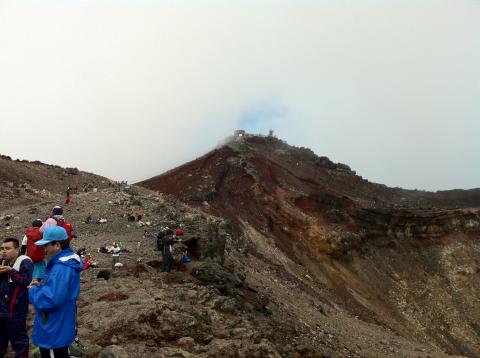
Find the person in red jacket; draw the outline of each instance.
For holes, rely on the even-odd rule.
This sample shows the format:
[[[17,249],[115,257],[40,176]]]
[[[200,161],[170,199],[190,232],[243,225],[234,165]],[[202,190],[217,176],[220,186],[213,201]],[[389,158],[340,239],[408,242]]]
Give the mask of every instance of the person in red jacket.
[[[70,204],[71,202],[71,189],[69,186],[66,191],[66,199],[65,204]]]
[[[32,277],[34,281],[41,281],[45,276],[46,269],[46,265],[44,257],[45,256],[43,248],[35,245],[35,241],[36,242],[42,239],[43,235],[40,229],[43,223],[41,219],[36,219],[32,222],[32,226],[26,229],[24,239],[23,237],[22,244],[21,253],[22,255],[26,254],[32,260],[34,269]]]
[[[63,227],[66,231],[67,232],[68,240],[72,240],[72,225],[70,222],[66,221],[62,215],[56,215],[52,217],[57,221],[57,226]]]

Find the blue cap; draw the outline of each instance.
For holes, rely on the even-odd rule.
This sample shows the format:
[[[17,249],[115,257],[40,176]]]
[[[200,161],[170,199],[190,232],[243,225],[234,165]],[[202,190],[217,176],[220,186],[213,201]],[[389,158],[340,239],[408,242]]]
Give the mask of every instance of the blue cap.
[[[68,236],[66,231],[63,227],[57,226],[52,226],[45,228],[43,232],[43,238],[35,243],[35,245],[40,246],[46,245],[50,243],[50,242],[57,241],[67,240]]]

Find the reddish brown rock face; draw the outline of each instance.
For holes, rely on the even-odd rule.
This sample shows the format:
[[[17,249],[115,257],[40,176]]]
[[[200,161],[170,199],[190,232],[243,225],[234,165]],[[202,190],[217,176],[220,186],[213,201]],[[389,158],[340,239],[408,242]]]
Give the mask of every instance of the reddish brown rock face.
[[[480,205],[480,191],[472,190],[469,195],[459,191],[432,193],[390,188],[364,180],[344,165],[333,163],[324,157],[318,158],[310,150],[291,147],[275,138],[247,137],[242,140],[217,149],[196,160],[175,169],[163,175],[139,183],[150,189],[174,195],[188,203],[206,208],[217,215],[226,217],[236,224],[244,220],[261,232],[271,237],[282,247],[291,248],[291,242],[303,248],[307,245],[320,253],[342,255],[347,250],[353,234],[365,239],[381,236],[396,238],[437,238],[454,233],[480,230],[479,210],[464,208],[471,204]],[[455,205],[464,209],[454,209]],[[353,247],[359,243],[352,242]]]
[[[239,142],[234,142],[160,176],[144,181],[139,185],[173,195],[208,212],[227,218],[233,223],[236,240],[249,240],[249,236],[258,236],[281,251],[289,260],[309,270],[314,278],[325,282],[335,293],[335,301],[365,320],[379,323],[411,338],[433,342],[449,352],[467,355],[480,348],[480,341],[474,327],[464,325],[465,320],[472,321],[471,312],[480,312],[480,307],[471,301],[480,291],[474,280],[480,260],[478,244],[480,228],[480,190],[439,192],[433,193],[392,188],[366,181],[357,175],[348,166],[333,163],[324,157],[319,158],[307,149],[291,147],[275,138],[247,137]],[[466,265],[458,278],[470,288],[466,296],[453,298],[444,292],[452,291],[453,280],[442,265],[459,266],[459,261],[448,258],[441,265],[439,253],[467,251],[463,259]],[[421,282],[440,299],[427,301],[417,286]],[[456,322],[449,336],[442,333],[447,321]],[[442,312],[442,303],[452,306],[450,313]],[[472,344],[463,344],[461,340],[474,338]],[[417,311],[411,311],[410,304],[420,305]],[[439,319],[428,321],[433,311]],[[407,295],[407,302],[401,303]]]
[[[480,283],[479,190],[431,193],[390,188],[364,180],[346,166],[315,155],[309,149],[292,147],[275,138],[251,137],[247,135],[200,158],[141,184],[166,194],[140,187],[113,182],[93,174],[41,164],[0,159],[0,237],[23,237],[24,228],[35,218],[48,216],[53,205],[64,203],[66,186],[78,185],[79,193],[73,195],[73,203],[65,207],[65,216],[73,223],[77,236],[72,245],[92,254],[100,269],[84,270],[78,312],[78,335],[92,357],[106,354],[153,357],[193,356],[204,357],[445,357],[449,355],[477,357],[480,350]],[[161,273],[162,256],[156,247],[156,235],[167,226],[185,230],[184,242],[192,262],[176,263],[172,273]],[[96,251],[101,245],[119,241],[126,250],[120,257],[123,267],[111,271],[112,256]],[[140,206],[143,213],[141,221],[129,219]],[[99,270],[112,274],[97,280]],[[85,182],[87,191],[80,191]]]

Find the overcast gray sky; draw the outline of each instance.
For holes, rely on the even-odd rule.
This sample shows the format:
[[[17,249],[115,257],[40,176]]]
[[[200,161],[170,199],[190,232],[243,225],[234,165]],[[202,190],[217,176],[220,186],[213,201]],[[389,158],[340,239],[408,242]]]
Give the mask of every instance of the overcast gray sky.
[[[75,167],[119,180],[138,181],[161,173],[207,152],[236,128],[265,133],[272,128],[279,137],[294,145],[309,147],[318,154],[349,165],[366,179],[388,185],[431,190],[480,187],[480,1],[449,0],[275,1],[154,1],[138,0],[30,1],[0,0],[0,153],[17,158]]]

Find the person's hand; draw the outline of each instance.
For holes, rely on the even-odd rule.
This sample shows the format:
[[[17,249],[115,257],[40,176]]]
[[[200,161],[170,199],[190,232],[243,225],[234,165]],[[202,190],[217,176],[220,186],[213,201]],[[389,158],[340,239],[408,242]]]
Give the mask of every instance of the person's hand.
[[[0,273],[7,273],[11,272],[12,268],[10,266],[0,265]]]
[[[39,281],[35,279],[33,280],[32,281],[29,286],[27,286],[28,289],[32,288],[32,287],[40,284],[40,281]]]

